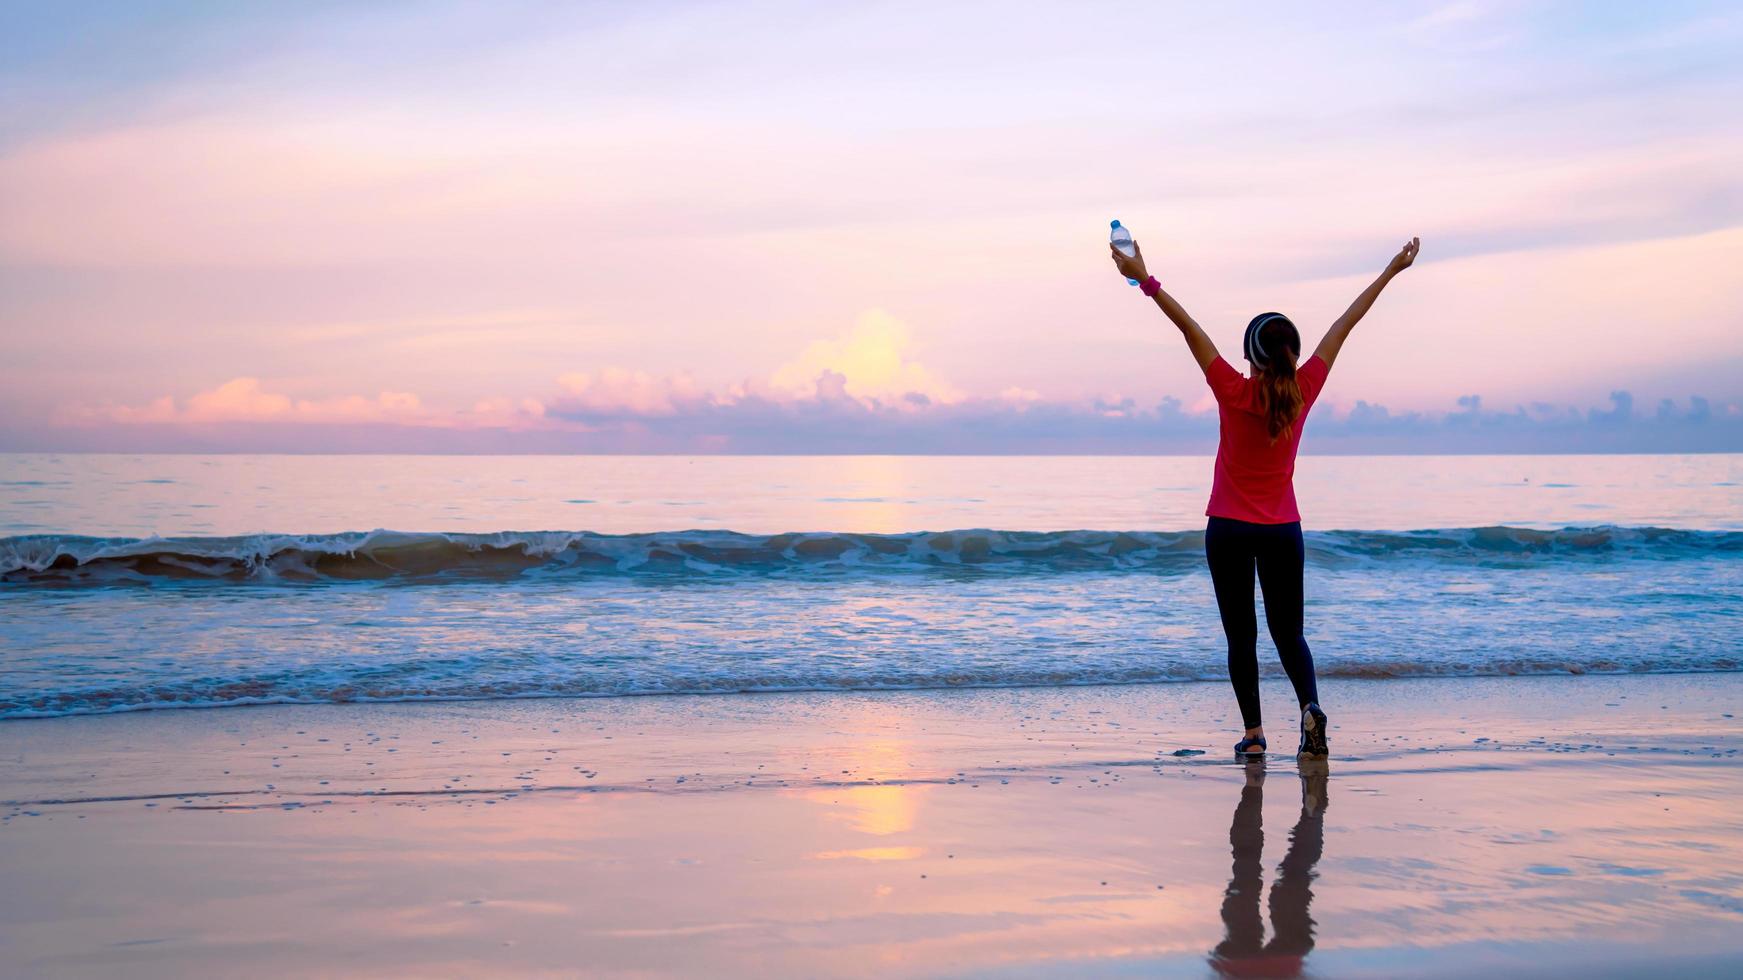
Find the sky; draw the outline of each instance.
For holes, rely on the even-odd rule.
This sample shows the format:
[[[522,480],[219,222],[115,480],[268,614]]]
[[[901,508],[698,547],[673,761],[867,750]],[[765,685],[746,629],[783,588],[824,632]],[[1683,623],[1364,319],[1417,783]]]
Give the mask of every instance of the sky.
[[[1412,234],[1423,238],[1418,265],[1394,282],[1345,347],[1307,430],[1308,452],[1743,451],[1743,19],[1729,3],[1162,4],[1158,3],[33,3],[0,6],[0,451],[1201,452],[1215,448],[1215,406],[1176,329],[1112,270],[1104,243],[1112,217],[1134,231],[1153,271],[1235,361],[1245,322],[1265,309],[1289,313],[1309,346]]]

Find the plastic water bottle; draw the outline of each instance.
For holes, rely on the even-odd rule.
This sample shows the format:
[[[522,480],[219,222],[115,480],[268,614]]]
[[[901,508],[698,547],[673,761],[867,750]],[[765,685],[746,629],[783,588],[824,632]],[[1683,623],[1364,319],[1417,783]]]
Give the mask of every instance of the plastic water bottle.
[[[1129,257],[1136,257],[1132,234],[1116,219],[1111,222],[1110,243],[1123,254]],[[1134,286],[1140,285],[1136,279],[1127,279],[1128,284]]]

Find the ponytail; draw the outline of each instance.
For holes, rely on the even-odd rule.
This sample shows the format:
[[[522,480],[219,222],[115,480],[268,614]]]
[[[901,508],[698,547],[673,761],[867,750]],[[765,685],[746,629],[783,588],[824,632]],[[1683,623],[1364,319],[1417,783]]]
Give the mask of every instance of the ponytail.
[[[1279,439],[1288,440],[1293,436],[1293,427],[1305,403],[1297,381],[1294,360],[1287,356],[1276,356],[1257,377],[1259,400],[1267,431],[1274,445]]]
[[[1256,381],[1260,407],[1272,443],[1293,437],[1293,427],[1304,407],[1304,399],[1296,379],[1296,360],[1300,351],[1300,335],[1289,318],[1278,313],[1266,313],[1256,317],[1249,323],[1244,341],[1244,356],[1259,369]]]

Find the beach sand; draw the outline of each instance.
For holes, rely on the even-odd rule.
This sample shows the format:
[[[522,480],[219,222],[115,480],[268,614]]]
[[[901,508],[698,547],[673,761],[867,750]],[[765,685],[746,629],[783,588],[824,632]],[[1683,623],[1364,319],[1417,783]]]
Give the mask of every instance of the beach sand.
[[[1287,690],[1266,685],[1274,757],[1262,768],[1233,761],[1234,701],[1223,684],[230,708],[0,723],[0,970],[9,975],[828,975],[1459,976],[1736,976],[1743,966],[1743,728],[1736,719],[1743,674],[1324,682],[1335,755],[1326,766],[1297,769]]]

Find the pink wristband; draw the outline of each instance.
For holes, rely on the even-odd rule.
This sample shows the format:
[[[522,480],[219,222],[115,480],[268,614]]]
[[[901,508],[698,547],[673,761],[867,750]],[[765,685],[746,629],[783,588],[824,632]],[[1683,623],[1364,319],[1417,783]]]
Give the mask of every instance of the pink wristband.
[[[1154,298],[1161,288],[1159,280],[1152,275],[1147,278],[1141,285],[1141,292],[1147,297]]]

